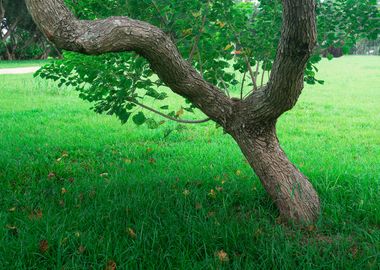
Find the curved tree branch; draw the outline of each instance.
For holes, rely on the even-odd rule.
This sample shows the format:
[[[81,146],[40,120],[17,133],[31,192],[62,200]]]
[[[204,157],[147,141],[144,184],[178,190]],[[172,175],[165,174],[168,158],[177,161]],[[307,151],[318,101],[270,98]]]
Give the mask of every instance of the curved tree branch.
[[[65,5],[63,0],[26,0],[27,6],[34,20],[46,37],[60,48],[81,53],[94,55],[111,52],[134,51],[148,60],[153,70],[172,91],[188,99],[214,121],[224,125],[232,113],[233,102],[221,91],[216,87],[204,80],[198,72],[186,61],[182,58],[175,45],[167,35],[158,28],[145,22],[134,20],[127,17],[113,17],[102,20],[88,21],[76,19]]]
[[[317,35],[316,30],[316,5],[314,0],[283,0],[283,21],[281,38],[278,47],[276,57],[268,84],[267,90],[268,94],[268,98],[274,111],[275,117],[277,117],[294,106],[304,86],[304,72],[306,64],[316,44]]]

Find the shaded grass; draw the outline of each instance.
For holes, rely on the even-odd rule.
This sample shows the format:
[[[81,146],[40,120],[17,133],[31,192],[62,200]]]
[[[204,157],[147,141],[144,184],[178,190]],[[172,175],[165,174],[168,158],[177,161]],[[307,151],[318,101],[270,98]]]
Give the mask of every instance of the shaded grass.
[[[280,119],[278,129],[282,145],[291,158],[312,181],[321,196],[323,212],[317,226],[302,229],[290,228],[276,222],[277,212],[232,139],[210,123],[178,130],[175,123],[167,123],[154,131],[145,127],[137,128],[132,124],[123,126],[113,117],[97,115],[88,110],[89,105],[81,101],[70,91],[58,91],[53,83],[32,79],[31,75],[0,75],[0,268],[19,269],[104,269],[108,262],[113,261],[121,269],[377,269],[380,262],[380,75],[379,57],[347,57],[320,64],[320,77],[326,80],[326,86],[307,86],[296,108]],[[222,249],[228,254],[229,262],[221,262],[217,255]],[[42,240],[47,240],[48,248],[45,253],[40,245]],[[165,137],[168,129],[177,129]]]

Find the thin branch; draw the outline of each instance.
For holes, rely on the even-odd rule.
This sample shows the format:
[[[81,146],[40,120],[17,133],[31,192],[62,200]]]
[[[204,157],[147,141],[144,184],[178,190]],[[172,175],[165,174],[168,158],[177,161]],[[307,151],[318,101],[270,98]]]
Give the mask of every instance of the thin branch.
[[[152,3],[156,10],[162,22],[165,26],[168,26],[169,24],[167,20],[167,18],[163,17],[161,13],[161,11],[158,6],[157,3],[153,0],[152,1]]]
[[[255,77],[257,80],[259,68],[260,62],[261,61],[257,61],[256,69],[255,73]]]
[[[264,76],[265,74],[266,64],[267,64],[265,61],[264,65],[261,78],[261,87],[263,87]]]
[[[224,80],[222,79],[224,78],[220,78],[221,81],[223,85],[225,91],[228,97],[230,97],[230,94],[227,86]]]
[[[247,72],[245,70],[243,77],[241,86],[240,95],[240,99],[243,100],[243,94],[245,81]]]
[[[254,75],[253,71],[248,58],[246,55],[244,55],[244,59],[246,63],[250,76],[251,77],[255,92],[256,90],[257,92],[258,87],[257,89],[256,79]]]
[[[199,46],[197,46],[198,58],[199,66],[200,70],[199,70],[202,77],[203,77],[203,63],[200,48],[199,50]]]
[[[208,122],[212,119],[208,118],[201,120],[184,120],[175,118],[160,112],[155,109],[152,108],[140,103],[136,101],[131,99],[126,99],[130,102],[143,108],[148,110],[165,118],[173,121],[185,124],[196,124]]]
[[[202,19],[202,24],[198,34],[195,38],[194,43],[189,56],[189,60],[187,60],[191,63],[196,49],[198,46],[199,41],[203,32],[207,18],[208,9],[208,5],[207,3],[205,14]]]

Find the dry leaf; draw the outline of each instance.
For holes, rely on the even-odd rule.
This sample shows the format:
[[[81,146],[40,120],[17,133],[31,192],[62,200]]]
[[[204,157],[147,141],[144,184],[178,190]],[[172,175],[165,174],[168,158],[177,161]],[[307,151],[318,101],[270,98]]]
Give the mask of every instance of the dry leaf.
[[[41,253],[46,253],[48,251],[49,247],[48,241],[46,240],[41,240],[39,244],[39,249]]]
[[[176,112],[176,116],[179,117],[183,115],[184,114],[184,110],[182,107],[180,110]]]
[[[183,192],[184,197],[185,196],[188,196],[190,193],[191,192],[187,189],[186,188]]]
[[[223,191],[223,187],[217,186],[216,189],[218,192],[222,192]]]
[[[213,217],[217,214],[215,213],[217,212],[212,211],[208,212],[207,216],[208,218]]]
[[[195,205],[195,208],[198,210],[202,208],[202,205],[201,204],[197,202]]]
[[[358,252],[358,247],[355,245],[350,248],[350,252],[354,258],[357,256]]]
[[[81,255],[82,254],[86,251],[86,248],[82,245],[80,245],[78,249],[78,251]]]
[[[42,218],[43,216],[42,210],[36,210],[38,211],[34,210],[36,211],[32,211],[29,216],[29,219],[33,220],[33,219],[37,220]]]
[[[63,206],[64,208],[65,204],[64,200],[59,200],[59,204],[62,208]]]
[[[9,225],[9,223],[6,227],[11,235],[16,236],[18,235],[18,228],[15,226]]]
[[[106,264],[105,270],[116,270],[116,268],[117,266],[115,261],[111,260],[109,262],[108,260],[107,266]]]
[[[217,252],[217,255],[218,259],[222,262],[227,262],[229,261],[229,257],[227,253],[223,250],[221,250]]]
[[[127,230],[130,237],[134,239],[138,238],[137,237],[136,233],[135,232],[132,228],[128,228],[128,230]]]
[[[65,188],[61,188],[61,194],[64,194],[68,192]]]
[[[157,162],[156,161],[154,158],[150,158],[149,161],[149,163],[153,164]]]
[[[216,193],[214,189],[211,189],[209,193],[207,194],[212,198],[216,198]]]
[[[125,163],[127,164],[131,164],[132,162],[132,160],[130,159],[124,159]]]
[[[101,172],[100,177],[107,177],[108,175],[108,173],[102,173]]]
[[[53,172],[51,172],[48,174],[48,178],[51,179],[55,177],[57,175]]]
[[[16,211],[16,207],[13,207],[7,210],[10,212],[15,212]]]
[[[311,232],[315,231],[316,230],[316,226],[312,224],[310,226],[309,224],[306,228],[306,231]]]

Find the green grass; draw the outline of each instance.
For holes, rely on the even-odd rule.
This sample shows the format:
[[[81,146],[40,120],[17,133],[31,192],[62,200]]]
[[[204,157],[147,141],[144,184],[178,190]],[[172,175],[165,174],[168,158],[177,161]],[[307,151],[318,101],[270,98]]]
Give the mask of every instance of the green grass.
[[[90,105],[82,101],[69,91],[58,91],[53,83],[33,79],[31,75],[0,75],[0,269],[100,269],[104,269],[108,262],[114,261],[119,269],[380,269],[380,62],[378,57],[345,57],[330,62],[325,61],[320,64],[320,78],[326,81],[325,86],[307,86],[296,108],[280,119],[278,129],[281,142],[290,157],[312,181],[320,195],[323,213],[315,228],[297,229],[275,223],[278,213],[244,159],[234,141],[211,123],[175,130],[165,137],[169,128],[176,129],[176,124],[168,123],[155,130],[137,128],[132,124],[122,126],[116,118],[94,114],[88,109]],[[228,254],[229,262],[221,262],[216,254],[222,250]],[[48,242],[48,250],[43,252],[43,240]],[[209,195],[212,188],[215,192],[215,197]]]
[[[53,60],[25,60],[13,61],[9,61],[1,60],[0,63],[0,68],[10,68],[25,67],[40,66],[44,65],[48,63]]]

